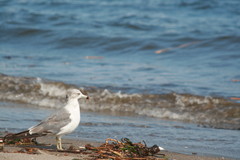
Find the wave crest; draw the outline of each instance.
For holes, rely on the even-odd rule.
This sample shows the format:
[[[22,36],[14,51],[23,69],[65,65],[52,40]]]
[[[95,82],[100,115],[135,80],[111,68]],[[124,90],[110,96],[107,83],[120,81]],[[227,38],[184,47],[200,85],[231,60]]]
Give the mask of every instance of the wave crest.
[[[240,129],[240,104],[225,100],[224,98],[208,97],[185,94],[170,93],[168,94],[130,94],[118,92],[112,92],[107,89],[102,89],[94,87],[85,87],[80,89],[91,97],[91,100],[81,105],[81,109],[96,112],[105,112],[115,114],[140,115],[166,119],[177,120],[191,122],[206,126],[218,128],[236,129]],[[62,82],[49,81],[38,78],[20,77],[15,77],[4,75],[0,75],[0,100],[5,101],[10,101],[36,105],[42,107],[46,107],[57,108],[62,107],[65,102],[65,97],[66,93],[69,88],[77,87],[77,86],[66,84]]]

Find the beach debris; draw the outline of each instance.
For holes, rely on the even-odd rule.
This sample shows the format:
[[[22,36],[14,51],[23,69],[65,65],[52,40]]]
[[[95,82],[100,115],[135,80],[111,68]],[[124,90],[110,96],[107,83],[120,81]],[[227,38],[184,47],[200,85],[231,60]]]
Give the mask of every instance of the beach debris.
[[[235,82],[240,82],[240,80],[238,79],[233,79],[230,81]]]
[[[38,148],[26,147],[27,148],[23,148],[19,151],[18,152],[18,153],[22,153],[33,154],[41,154],[41,153]]]
[[[1,137],[0,139],[0,151],[3,151],[4,147],[3,139]]]
[[[100,56],[86,56],[83,58],[88,59],[104,59],[104,57]]]
[[[135,143],[131,142],[128,138],[122,138],[121,141],[114,139],[110,138],[106,139],[106,140],[104,144],[100,145],[100,147],[95,147],[89,144],[88,144],[84,147],[88,150],[91,150],[96,153],[95,158],[96,159],[126,159],[151,160],[155,160],[166,159],[164,154],[160,154],[156,155],[160,150],[158,146],[156,145],[151,146],[153,147],[147,147],[146,143],[143,140],[144,144],[140,142],[139,143]]]
[[[190,46],[194,44],[199,43],[199,41],[196,41],[192,42],[179,45],[175,47],[168,48],[162,49],[155,51],[156,54],[159,54],[169,51],[176,49],[183,48]]]
[[[230,97],[231,100],[240,100],[240,98],[238,97]]]
[[[173,49],[174,48],[165,48],[167,49],[163,49],[155,51],[156,54],[160,54],[164,52],[166,52]]]
[[[2,138],[3,142],[3,144],[8,145],[21,145],[22,149],[18,151],[18,153],[37,154],[41,153],[41,150],[51,152],[61,152],[64,156],[65,154],[67,155],[71,153],[87,155],[89,157],[94,160],[101,159],[125,160],[167,160],[165,154],[160,154],[160,147],[157,145],[153,145],[152,147],[148,147],[145,142],[145,141],[137,143],[133,143],[130,139],[126,138],[122,138],[120,141],[116,139],[108,138],[104,141],[106,142],[100,145],[101,146],[96,147],[90,144],[85,144],[85,148],[73,146],[71,146],[67,149],[63,150],[58,150],[47,147],[49,146],[44,144],[39,144],[36,142],[36,138],[17,138],[13,136],[15,134],[10,133],[8,134]],[[0,140],[0,144],[1,146],[1,142]]]

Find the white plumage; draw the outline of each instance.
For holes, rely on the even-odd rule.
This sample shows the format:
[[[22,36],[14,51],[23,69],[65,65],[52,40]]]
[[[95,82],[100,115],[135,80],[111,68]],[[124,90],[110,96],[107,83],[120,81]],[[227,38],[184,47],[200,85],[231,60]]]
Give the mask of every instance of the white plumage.
[[[37,135],[41,136],[50,135],[56,136],[57,145],[57,149],[62,150],[62,148],[61,137],[66,134],[68,134],[74,131],[78,126],[80,122],[80,109],[78,101],[79,98],[84,98],[88,99],[89,97],[83,94],[77,89],[72,89],[68,91],[67,96],[67,104],[61,109],[37,125],[29,128],[27,132],[31,135]]]

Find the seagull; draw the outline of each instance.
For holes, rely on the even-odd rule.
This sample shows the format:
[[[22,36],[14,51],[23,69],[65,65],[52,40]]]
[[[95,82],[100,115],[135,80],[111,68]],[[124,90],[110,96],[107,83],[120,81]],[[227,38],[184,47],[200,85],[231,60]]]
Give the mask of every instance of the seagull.
[[[13,135],[13,137],[30,137],[51,136],[56,136],[57,151],[58,150],[63,150],[62,146],[61,139],[63,135],[68,134],[74,131],[78,126],[80,122],[80,108],[79,104],[78,99],[82,98],[89,99],[89,97],[88,96],[83,94],[80,90],[76,89],[72,89],[68,90],[66,98],[67,98],[67,102],[65,106],[56,112],[49,116],[49,117],[42,121],[37,125],[31,127],[27,130]]]

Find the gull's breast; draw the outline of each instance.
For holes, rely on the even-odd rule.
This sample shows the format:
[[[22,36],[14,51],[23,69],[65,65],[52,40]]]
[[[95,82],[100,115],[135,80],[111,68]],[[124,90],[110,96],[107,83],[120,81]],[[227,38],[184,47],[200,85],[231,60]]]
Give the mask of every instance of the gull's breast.
[[[71,119],[70,123],[69,123],[65,126],[61,128],[61,131],[56,135],[63,135],[68,134],[74,131],[78,126],[80,122],[80,114],[79,110],[77,111],[71,111],[70,118]]]

